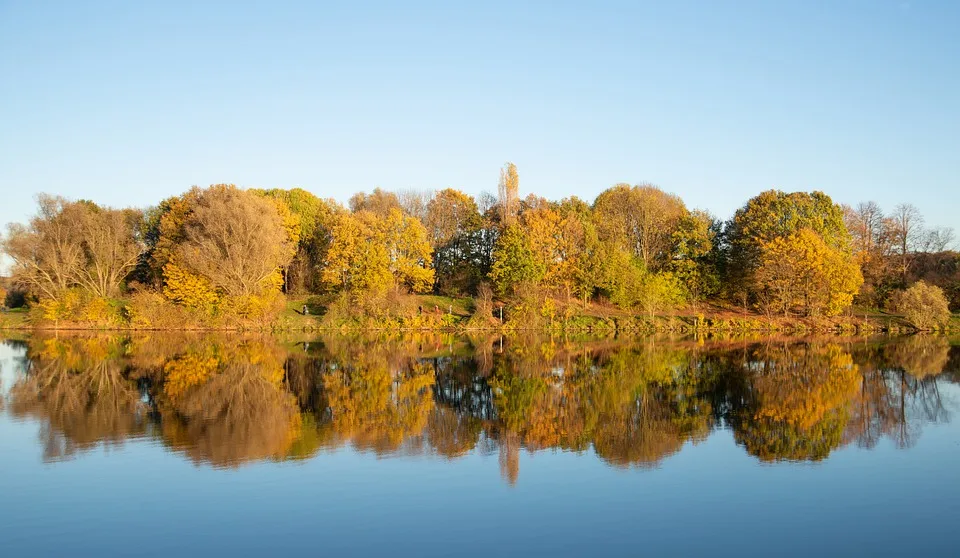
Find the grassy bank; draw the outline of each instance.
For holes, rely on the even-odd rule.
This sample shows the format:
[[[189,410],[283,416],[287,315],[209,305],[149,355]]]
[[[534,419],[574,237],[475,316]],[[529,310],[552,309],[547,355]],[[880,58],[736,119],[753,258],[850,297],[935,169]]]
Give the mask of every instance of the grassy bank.
[[[41,318],[38,312],[20,308],[0,312],[0,329],[17,330],[46,330],[285,331],[431,330],[444,331],[553,331],[598,333],[711,332],[741,332],[801,334],[823,332],[848,333],[908,333],[916,331],[903,317],[873,309],[853,308],[843,315],[834,317],[805,317],[762,314],[727,305],[704,304],[667,313],[638,315],[604,304],[555,301],[493,303],[488,310],[478,311],[474,299],[426,295],[406,295],[371,301],[356,301],[342,297],[288,296],[276,315],[268,320],[214,324],[192,321],[154,326],[132,325],[119,318],[105,322],[52,322]],[[954,315],[947,329],[960,332],[960,315]],[[117,316],[123,316],[123,308],[120,302]]]

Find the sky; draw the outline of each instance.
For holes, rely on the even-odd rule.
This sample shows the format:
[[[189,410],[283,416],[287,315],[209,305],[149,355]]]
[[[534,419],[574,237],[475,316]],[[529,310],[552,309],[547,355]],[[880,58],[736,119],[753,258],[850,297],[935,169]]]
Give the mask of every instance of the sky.
[[[344,201],[356,191],[457,188],[472,194],[496,190],[499,169],[507,160],[518,164],[521,191],[556,199],[576,195],[588,201],[613,184],[651,182],[724,219],[763,189],[822,190],[841,203],[875,200],[886,210],[903,201],[918,206],[930,226],[960,227],[960,1],[837,0],[561,2],[147,2],[0,1],[0,223],[27,220],[34,211],[36,193],[48,192],[116,207],[147,207],[198,184],[233,183],[245,187],[299,187]]]

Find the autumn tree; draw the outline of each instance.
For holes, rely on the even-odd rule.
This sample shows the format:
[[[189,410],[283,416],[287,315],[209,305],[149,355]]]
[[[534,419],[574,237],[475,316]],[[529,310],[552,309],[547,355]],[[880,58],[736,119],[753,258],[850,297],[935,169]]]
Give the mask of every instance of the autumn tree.
[[[10,224],[1,249],[14,261],[13,272],[16,281],[38,297],[56,301],[68,288],[77,287],[94,296],[104,298],[117,296],[129,273],[137,263],[142,248],[135,233],[140,215],[138,211],[103,208],[87,201],[74,202],[58,197],[39,195],[38,200],[39,212],[28,225]]]
[[[672,246],[671,257],[668,268],[683,285],[692,300],[698,301],[719,291],[720,278],[716,260],[717,230],[717,220],[707,212],[696,210],[685,215],[680,219],[672,236]]]
[[[602,239],[628,249],[642,260],[644,266],[647,270],[656,271],[666,266],[669,262],[674,233],[680,220],[687,214],[687,210],[680,198],[649,184],[634,186],[619,184],[599,194],[594,203],[595,221]]]
[[[369,195],[364,192],[359,192],[353,195],[349,201],[349,209],[355,213],[363,211],[371,212],[378,215],[385,216],[393,209],[402,210],[399,198],[395,193],[383,190],[378,187],[373,190]]]
[[[757,295],[763,287],[754,274],[760,267],[764,247],[777,239],[787,237],[803,229],[808,229],[814,232],[828,248],[837,252],[847,259],[851,253],[849,233],[844,222],[843,209],[822,192],[802,192],[786,193],[775,190],[770,190],[750,199],[727,224],[724,232],[728,256],[726,277],[730,291]]]
[[[863,281],[858,267],[837,250],[831,248],[812,230],[804,228],[788,236],[776,238],[762,245],[760,265],[755,274],[762,300],[768,308],[788,314],[792,309],[800,307],[807,316],[822,314],[836,315],[849,306]]]
[[[879,206],[874,202],[864,202],[854,207],[844,206],[844,220],[851,237],[851,245],[853,257],[861,269],[864,279],[864,285],[859,296],[861,300],[872,305],[879,305],[885,297],[889,287],[892,266],[891,258],[893,250],[892,240],[887,220]]]
[[[482,277],[481,246],[481,230],[483,226],[483,219],[473,198],[457,190],[445,189],[436,193],[427,205],[424,223],[433,248],[437,287],[440,292],[448,293],[467,292],[473,290]]]
[[[514,225],[507,227],[497,240],[493,255],[493,262],[490,274],[490,278],[495,288],[500,295],[509,295],[514,293],[517,286],[524,283],[539,283],[542,279],[545,272],[542,261],[537,258],[527,236],[521,227]]]
[[[949,322],[951,315],[948,301],[941,288],[919,281],[904,291],[896,293],[891,301],[891,309],[902,314],[911,324],[920,329],[934,329],[945,326]]]
[[[278,291],[283,280],[279,269],[288,263],[294,255],[295,243],[277,203],[231,185],[216,185],[196,193],[196,204],[191,208],[183,223],[183,241],[177,246],[174,256],[175,265],[208,281],[213,287],[229,296],[242,297]],[[172,290],[171,277],[167,276],[167,286]]]
[[[406,189],[396,193],[399,205],[404,214],[419,220],[424,223],[427,218],[428,207],[435,195],[434,191],[414,189]]]
[[[432,288],[434,279],[431,249],[426,230],[418,220],[404,215],[397,209],[391,209],[384,219],[369,211],[340,215],[333,228],[331,241],[321,273],[322,280],[329,286],[355,292],[372,291],[382,291],[393,285],[406,288],[413,292],[426,292]]]
[[[508,226],[514,223],[519,211],[519,178],[517,168],[515,164],[508,162],[500,171],[500,177],[498,185],[498,192],[499,196],[498,201],[500,220],[503,226]]]
[[[257,194],[280,201],[285,204],[291,214],[298,219],[298,241],[294,258],[284,270],[284,290],[288,292],[299,292],[304,291],[317,292],[321,287],[318,270],[323,261],[332,236],[332,230],[336,217],[345,212],[344,208],[333,199],[322,199],[303,189],[295,188],[288,190],[281,189],[261,190],[253,190]]]
[[[887,225],[894,249],[899,261],[898,267],[903,282],[906,282],[911,263],[911,252],[915,252],[921,249],[924,238],[923,224],[924,220],[919,210],[911,204],[898,204],[887,220]]]

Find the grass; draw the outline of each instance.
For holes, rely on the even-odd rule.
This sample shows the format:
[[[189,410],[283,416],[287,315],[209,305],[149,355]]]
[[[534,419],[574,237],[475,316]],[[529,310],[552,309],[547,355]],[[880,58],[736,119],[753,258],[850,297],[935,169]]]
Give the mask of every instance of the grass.
[[[424,312],[431,312],[438,309],[442,314],[451,311],[454,316],[461,317],[468,317],[472,315],[473,311],[473,300],[468,297],[451,297],[436,295],[416,295],[415,298],[417,302],[418,306],[422,306]]]
[[[11,309],[4,309],[0,314],[0,328],[22,328],[28,326],[28,310],[22,307],[21,308]]]

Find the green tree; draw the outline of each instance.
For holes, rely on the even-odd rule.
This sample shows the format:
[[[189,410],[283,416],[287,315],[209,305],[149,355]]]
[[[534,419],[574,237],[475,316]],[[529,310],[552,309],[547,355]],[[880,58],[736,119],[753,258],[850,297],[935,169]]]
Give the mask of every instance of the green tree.
[[[502,296],[514,294],[515,288],[522,283],[530,283],[539,284],[543,277],[545,271],[541,261],[536,258],[525,231],[520,226],[509,226],[497,240],[493,255],[493,264],[490,274],[490,278],[496,291]]]
[[[720,280],[714,256],[717,241],[715,219],[707,212],[697,210],[687,214],[680,219],[672,236],[673,244],[672,257],[668,268],[683,285],[692,300],[697,301],[714,294],[719,290]]]
[[[822,192],[797,192],[788,194],[778,190],[770,190],[750,199],[727,224],[724,231],[729,257],[727,264],[727,287],[733,291],[756,294],[763,286],[756,281],[755,273],[760,265],[764,245],[777,239],[787,237],[803,229],[809,229],[818,235],[826,246],[848,259],[851,255],[850,236],[845,225],[843,209]]]
[[[424,224],[434,251],[434,266],[436,270],[437,291],[444,293],[456,294],[473,291],[483,276],[480,248],[480,238],[483,221],[474,199],[460,191],[452,189],[445,189],[436,193],[427,205]]]

